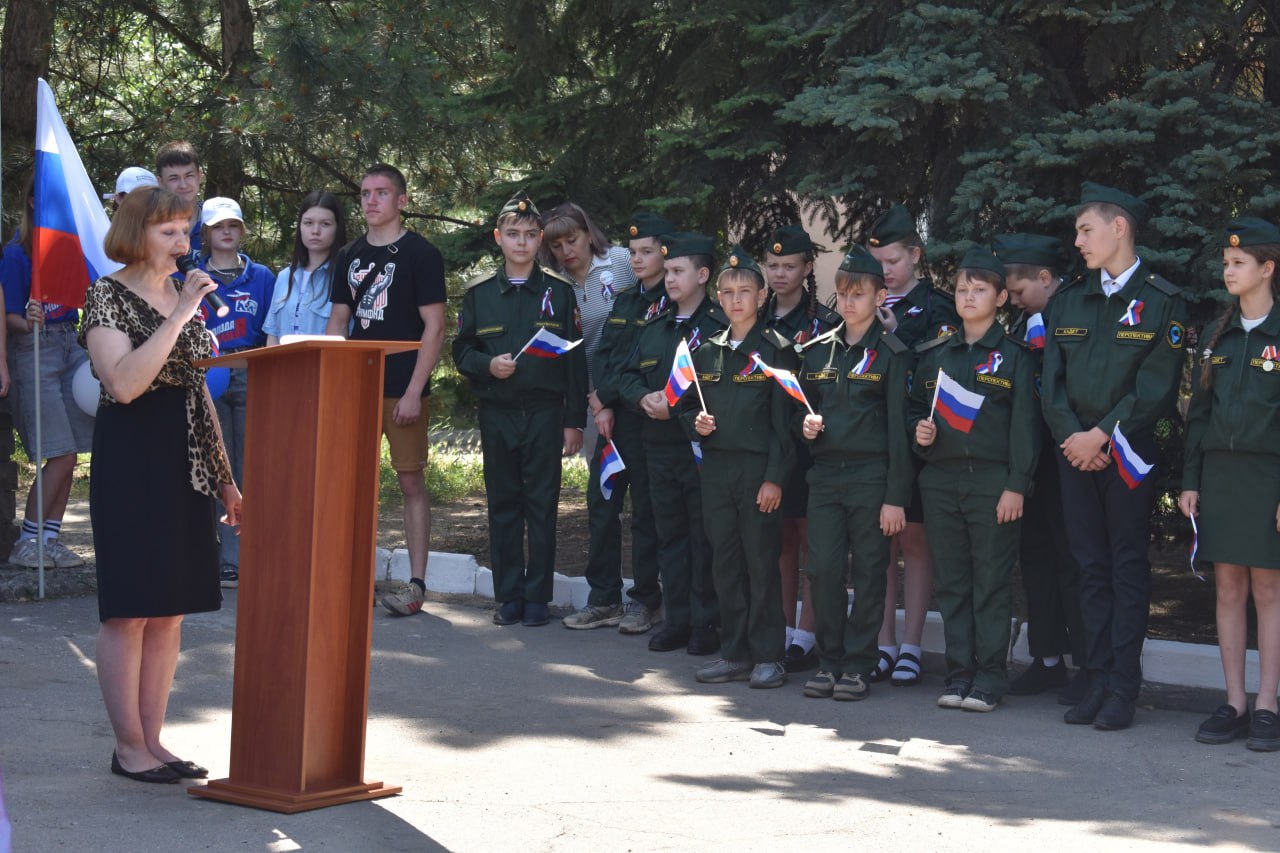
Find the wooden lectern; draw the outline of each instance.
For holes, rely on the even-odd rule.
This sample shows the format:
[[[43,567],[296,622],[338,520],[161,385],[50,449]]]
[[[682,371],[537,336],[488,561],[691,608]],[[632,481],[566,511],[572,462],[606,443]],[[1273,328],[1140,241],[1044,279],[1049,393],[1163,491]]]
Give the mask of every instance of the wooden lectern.
[[[363,779],[374,583],[384,354],[415,349],[420,343],[331,340],[308,341],[238,353],[203,362],[203,366],[248,367],[241,568],[238,596],[229,777],[187,789],[194,796],[286,813],[394,795],[402,789]]]

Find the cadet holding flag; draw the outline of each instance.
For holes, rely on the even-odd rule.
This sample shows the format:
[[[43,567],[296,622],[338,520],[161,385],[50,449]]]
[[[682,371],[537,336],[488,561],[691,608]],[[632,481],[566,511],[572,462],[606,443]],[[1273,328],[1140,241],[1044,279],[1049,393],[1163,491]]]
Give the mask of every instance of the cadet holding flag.
[[[681,372],[668,392],[681,342],[692,353],[729,324],[722,310],[705,297],[713,263],[713,238],[701,234],[679,232],[662,237],[667,304],[645,322],[631,358],[619,381],[618,393],[623,403],[643,416],[641,430],[659,546],[658,551],[666,625],[650,637],[649,649],[660,652],[686,648],[689,654],[708,655],[719,650],[719,610],[711,574],[711,556],[704,529],[700,478],[690,439],[672,413],[669,393],[679,397],[697,381]]]
[[[763,364],[784,369],[796,361],[790,342],[773,330],[759,316],[767,292],[761,268],[737,246],[716,279],[717,298],[731,325],[705,341],[693,357],[705,400],[686,393],[678,411],[689,438],[700,442],[704,453],[701,467],[703,516],[712,554],[712,572],[720,608],[722,657],[697,669],[698,682],[715,683],[746,680],[752,688],[779,688],[785,681],[784,657],[786,632],[778,567],[780,539],[782,488],[795,461],[795,444],[787,430],[791,406],[787,391],[768,376]]]
[[[978,247],[965,254],[956,276],[956,305],[964,326],[959,333],[923,345],[910,400],[909,423],[919,455],[926,461],[920,479],[928,539],[935,565],[935,593],[943,619],[947,667],[946,687],[938,700],[938,707],[983,712],[994,711],[1006,691],[1011,612],[1010,575],[1016,559],[1024,497],[1029,490],[1040,446],[1039,420],[1034,384],[1034,358],[1023,343],[1006,336],[995,315],[1006,300],[1003,265],[990,249]]]
[[[1081,572],[1081,606],[1090,683],[1082,699],[1065,714],[1064,721],[1110,731],[1130,726],[1142,678],[1140,660],[1146,632],[1150,593],[1149,531],[1159,478],[1149,476],[1132,490],[1111,462],[1107,445],[1118,421],[1133,450],[1144,460],[1155,460],[1154,432],[1158,419],[1172,413],[1181,374],[1186,311],[1179,289],[1150,270],[1136,254],[1135,233],[1145,214],[1145,204],[1131,194],[1085,182],[1076,218],[1076,245],[1091,273],[1057,291],[1049,318],[1042,381],[1043,409],[1059,459],[1066,529]]]
[[[1280,720],[1277,716],[1277,687],[1280,682],[1280,449],[1275,441],[1280,433],[1280,310],[1277,306],[1277,266],[1280,262],[1280,227],[1255,217],[1232,220],[1223,236],[1224,283],[1235,299],[1199,339],[1206,344],[1198,369],[1193,372],[1193,395],[1187,417],[1186,450],[1179,508],[1194,520],[1199,513],[1200,555],[1213,561],[1217,596],[1217,625],[1227,700],[1196,732],[1197,742],[1222,745],[1247,734],[1249,750],[1280,751]],[[1251,716],[1245,686],[1249,596],[1256,607],[1260,686]]]
[[[808,475],[809,575],[815,620],[819,670],[804,686],[804,696],[849,701],[864,700],[870,691],[866,676],[877,664],[877,635],[883,618],[886,574],[891,538],[906,526],[905,508],[911,497],[914,468],[906,427],[907,385],[913,359],[910,350],[882,326],[877,314],[886,294],[882,266],[860,245],[849,252],[836,274],[835,285],[842,325],[804,345],[800,376],[815,413],[793,411],[814,461]],[[845,585],[851,547],[854,602],[850,609]]]
[[[459,330],[451,351],[460,374],[468,378],[480,404],[479,413],[495,592],[500,608],[494,615],[495,624],[547,625],[553,588],[556,521],[561,479],[561,458],[579,451],[586,417],[586,368],[572,283],[534,263],[541,239],[541,219],[535,204],[521,191],[500,212],[494,233],[505,263],[469,283],[459,315]],[[524,562],[525,525],[528,529],[529,558]]]

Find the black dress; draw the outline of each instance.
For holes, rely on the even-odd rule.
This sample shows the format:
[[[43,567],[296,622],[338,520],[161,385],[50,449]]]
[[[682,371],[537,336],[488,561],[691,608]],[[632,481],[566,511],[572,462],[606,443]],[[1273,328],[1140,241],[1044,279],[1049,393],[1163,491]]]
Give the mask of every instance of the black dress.
[[[116,403],[103,387],[96,419],[90,480],[90,507],[96,557],[100,619],[161,617],[216,610],[222,605],[214,517],[214,496],[219,482],[230,482],[230,473],[204,396],[203,373],[191,361],[213,355],[209,336],[200,320],[194,317],[182,330],[168,360],[148,390],[129,404]],[[165,319],[147,302],[108,276],[94,283],[87,294],[82,335],[98,325],[126,332],[135,348],[147,340]]]

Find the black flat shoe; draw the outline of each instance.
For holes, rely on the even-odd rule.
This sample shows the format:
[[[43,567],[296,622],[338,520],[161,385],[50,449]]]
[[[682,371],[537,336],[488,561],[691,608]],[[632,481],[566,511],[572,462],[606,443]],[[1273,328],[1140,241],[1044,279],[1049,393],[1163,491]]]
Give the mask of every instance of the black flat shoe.
[[[688,654],[696,656],[704,656],[714,654],[720,650],[720,640],[718,632],[713,626],[692,628],[686,650]]]
[[[808,652],[804,651],[802,647],[797,644],[792,644],[786,650],[783,661],[784,670],[788,673],[797,673],[817,668],[819,663],[816,650],[816,646]]]
[[[209,774],[208,770],[188,760],[177,760],[168,762],[164,765],[171,769],[183,778],[200,779],[207,778]]]
[[[667,652],[685,648],[689,642],[691,631],[688,626],[672,626],[668,625],[651,636],[647,647],[652,651],[659,652]]]
[[[543,626],[549,623],[550,619],[549,608],[547,604],[535,602],[525,602],[522,620],[523,626],[530,627],[534,627]]]
[[[1280,719],[1275,712],[1264,710],[1255,710],[1252,715],[1248,738],[1246,744],[1248,749],[1256,751],[1271,752],[1280,750]]]
[[[521,598],[503,603],[493,616],[493,623],[504,626],[518,623],[522,620],[524,613],[524,602]]]
[[[119,762],[117,755],[113,752],[111,762],[111,773],[139,782],[170,784],[178,782],[181,777],[179,773],[164,763],[149,770],[138,772],[126,771]]]

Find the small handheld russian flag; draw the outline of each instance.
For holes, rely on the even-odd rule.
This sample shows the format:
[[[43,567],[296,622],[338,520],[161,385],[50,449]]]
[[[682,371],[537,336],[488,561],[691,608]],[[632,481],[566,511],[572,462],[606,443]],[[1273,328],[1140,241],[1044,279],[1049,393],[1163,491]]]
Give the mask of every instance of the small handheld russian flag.
[[[570,351],[582,343],[582,339],[571,342],[566,340],[543,328],[539,329],[530,340],[513,359],[526,352],[536,357],[553,359]]]
[[[670,375],[664,391],[666,401],[669,407],[674,407],[691,385],[696,384],[696,373],[688,343],[683,338],[677,346]]]
[[[1111,436],[1111,454],[1117,465],[1117,471],[1130,490],[1135,489],[1150,472],[1154,466],[1144,461],[1132,448],[1121,431],[1119,421],[1113,428]]]
[[[752,358],[755,362],[766,375],[776,380],[787,394],[804,405],[810,414],[815,414],[795,375],[790,371],[779,368],[772,368],[763,362],[757,353],[752,353]]]
[[[110,223],[57,108],[52,90],[42,78],[37,86],[34,188],[34,227],[32,233],[32,269],[31,296],[33,300],[71,307],[82,307],[88,286],[98,278],[116,271],[122,266],[105,256],[104,241]]]
[[[1046,330],[1041,312],[1035,313],[1028,318],[1024,342],[1033,349],[1044,349],[1046,341]]]
[[[691,447],[696,467],[700,470],[700,465],[703,459],[703,452],[700,442],[696,441],[691,441]]]
[[[1205,579],[1197,570],[1195,564],[1198,551],[1198,527],[1195,515],[1191,513],[1190,518],[1193,534],[1192,542],[1190,547],[1189,560],[1192,573],[1195,577],[1203,582]]]
[[[603,497],[608,501],[612,498],[615,482],[619,474],[627,468],[612,441],[608,441],[603,449],[600,460],[600,486]]]
[[[971,431],[978,413],[985,399],[982,395],[965,388],[939,368],[932,409],[930,417],[936,412],[952,428],[967,434]]]

